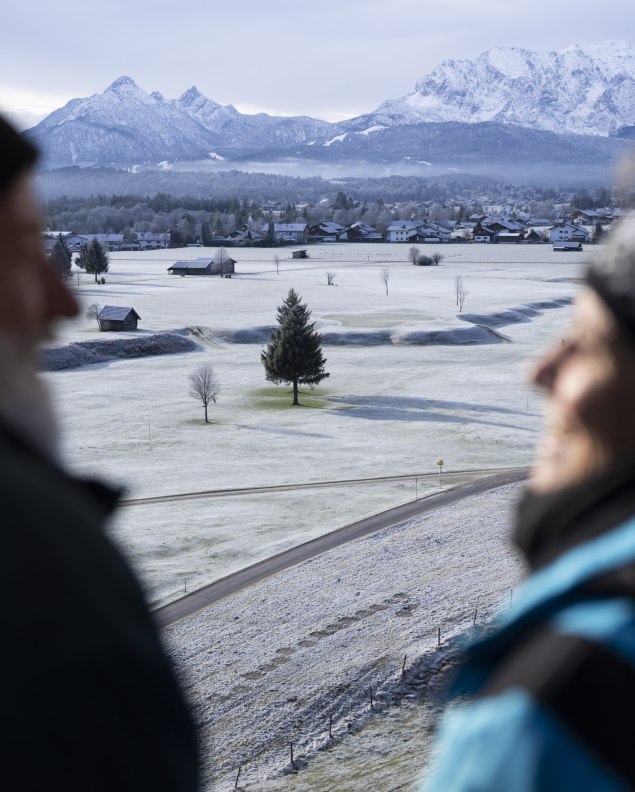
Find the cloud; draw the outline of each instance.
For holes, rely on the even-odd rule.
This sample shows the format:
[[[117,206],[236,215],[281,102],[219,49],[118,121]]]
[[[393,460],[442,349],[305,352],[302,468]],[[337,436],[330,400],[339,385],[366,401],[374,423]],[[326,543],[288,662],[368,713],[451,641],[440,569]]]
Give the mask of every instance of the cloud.
[[[561,49],[571,44],[622,37],[625,30],[635,29],[635,4],[630,0],[605,0],[601,13],[594,14],[592,25],[575,0],[535,0],[519,24],[509,24],[509,0],[487,0],[486,4],[460,0],[450,4],[414,3],[410,0],[354,0],[299,4],[294,0],[235,0],[229,4],[199,0],[181,6],[165,0],[111,0],[108,4],[62,0],[51,6],[35,0],[22,0],[3,9],[3,46],[0,50],[0,74],[12,76],[11,88],[22,95],[31,92],[40,98],[30,106],[15,100],[14,112],[34,116],[42,110],[44,96],[52,97],[46,106],[57,100],[100,92],[120,74],[130,74],[146,91],[159,90],[168,97],[176,97],[194,83],[213,100],[243,108],[250,106],[285,115],[302,113],[334,120],[373,110],[385,99],[401,96],[413,89],[415,82],[446,58],[472,58],[492,46],[508,45],[540,50]],[[5,93],[0,99],[5,104],[14,101]]]

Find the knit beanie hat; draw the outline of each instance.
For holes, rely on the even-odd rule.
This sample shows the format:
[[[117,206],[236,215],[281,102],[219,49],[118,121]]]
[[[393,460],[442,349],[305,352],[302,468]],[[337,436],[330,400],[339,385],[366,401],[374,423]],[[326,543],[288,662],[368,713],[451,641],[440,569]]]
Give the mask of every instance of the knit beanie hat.
[[[22,171],[33,166],[37,159],[37,149],[0,116],[0,199]]]
[[[586,281],[597,293],[615,317],[621,329],[627,332],[632,341],[635,342],[635,215],[631,214],[621,221],[618,226],[611,234],[609,243],[606,248],[589,266],[586,273]]]

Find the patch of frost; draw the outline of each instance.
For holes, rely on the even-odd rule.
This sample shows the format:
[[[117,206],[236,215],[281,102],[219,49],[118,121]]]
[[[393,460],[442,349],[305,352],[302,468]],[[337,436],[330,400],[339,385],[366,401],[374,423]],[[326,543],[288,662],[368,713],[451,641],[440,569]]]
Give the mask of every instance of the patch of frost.
[[[333,143],[338,142],[342,142],[348,135],[348,133],[343,133],[343,134],[336,136],[328,141],[322,144],[324,147],[328,147],[332,145]]]

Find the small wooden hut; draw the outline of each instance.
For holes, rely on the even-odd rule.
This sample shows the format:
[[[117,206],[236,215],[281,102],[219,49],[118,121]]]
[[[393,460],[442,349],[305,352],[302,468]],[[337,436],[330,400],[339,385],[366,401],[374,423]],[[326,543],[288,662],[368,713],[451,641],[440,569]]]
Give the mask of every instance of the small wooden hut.
[[[97,320],[101,331],[112,331],[133,330],[137,330],[137,323],[141,318],[132,307],[104,306],[98,315]]]

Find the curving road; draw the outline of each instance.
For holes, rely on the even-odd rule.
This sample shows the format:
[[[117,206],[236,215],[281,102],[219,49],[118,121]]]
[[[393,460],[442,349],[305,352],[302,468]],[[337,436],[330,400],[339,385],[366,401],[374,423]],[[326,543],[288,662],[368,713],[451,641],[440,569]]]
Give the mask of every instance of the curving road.
[[[336,530],[264,560],[210,584],[154,611],[153,616],[159,628],[167,626],[249,586],[292,566],[358,538],[435,509],[496,488],[524,480],[527,476],[529,467],[503,471],[452,489],[435,493],[376,514]],[[183,499],[189,497],[201,497],[204,493],[193,493],[185,496],[166,496],[166,500]],[[144,499],[132,503],[155,502],[161,499]],[[258,488],[271,490],[275,488]]]

